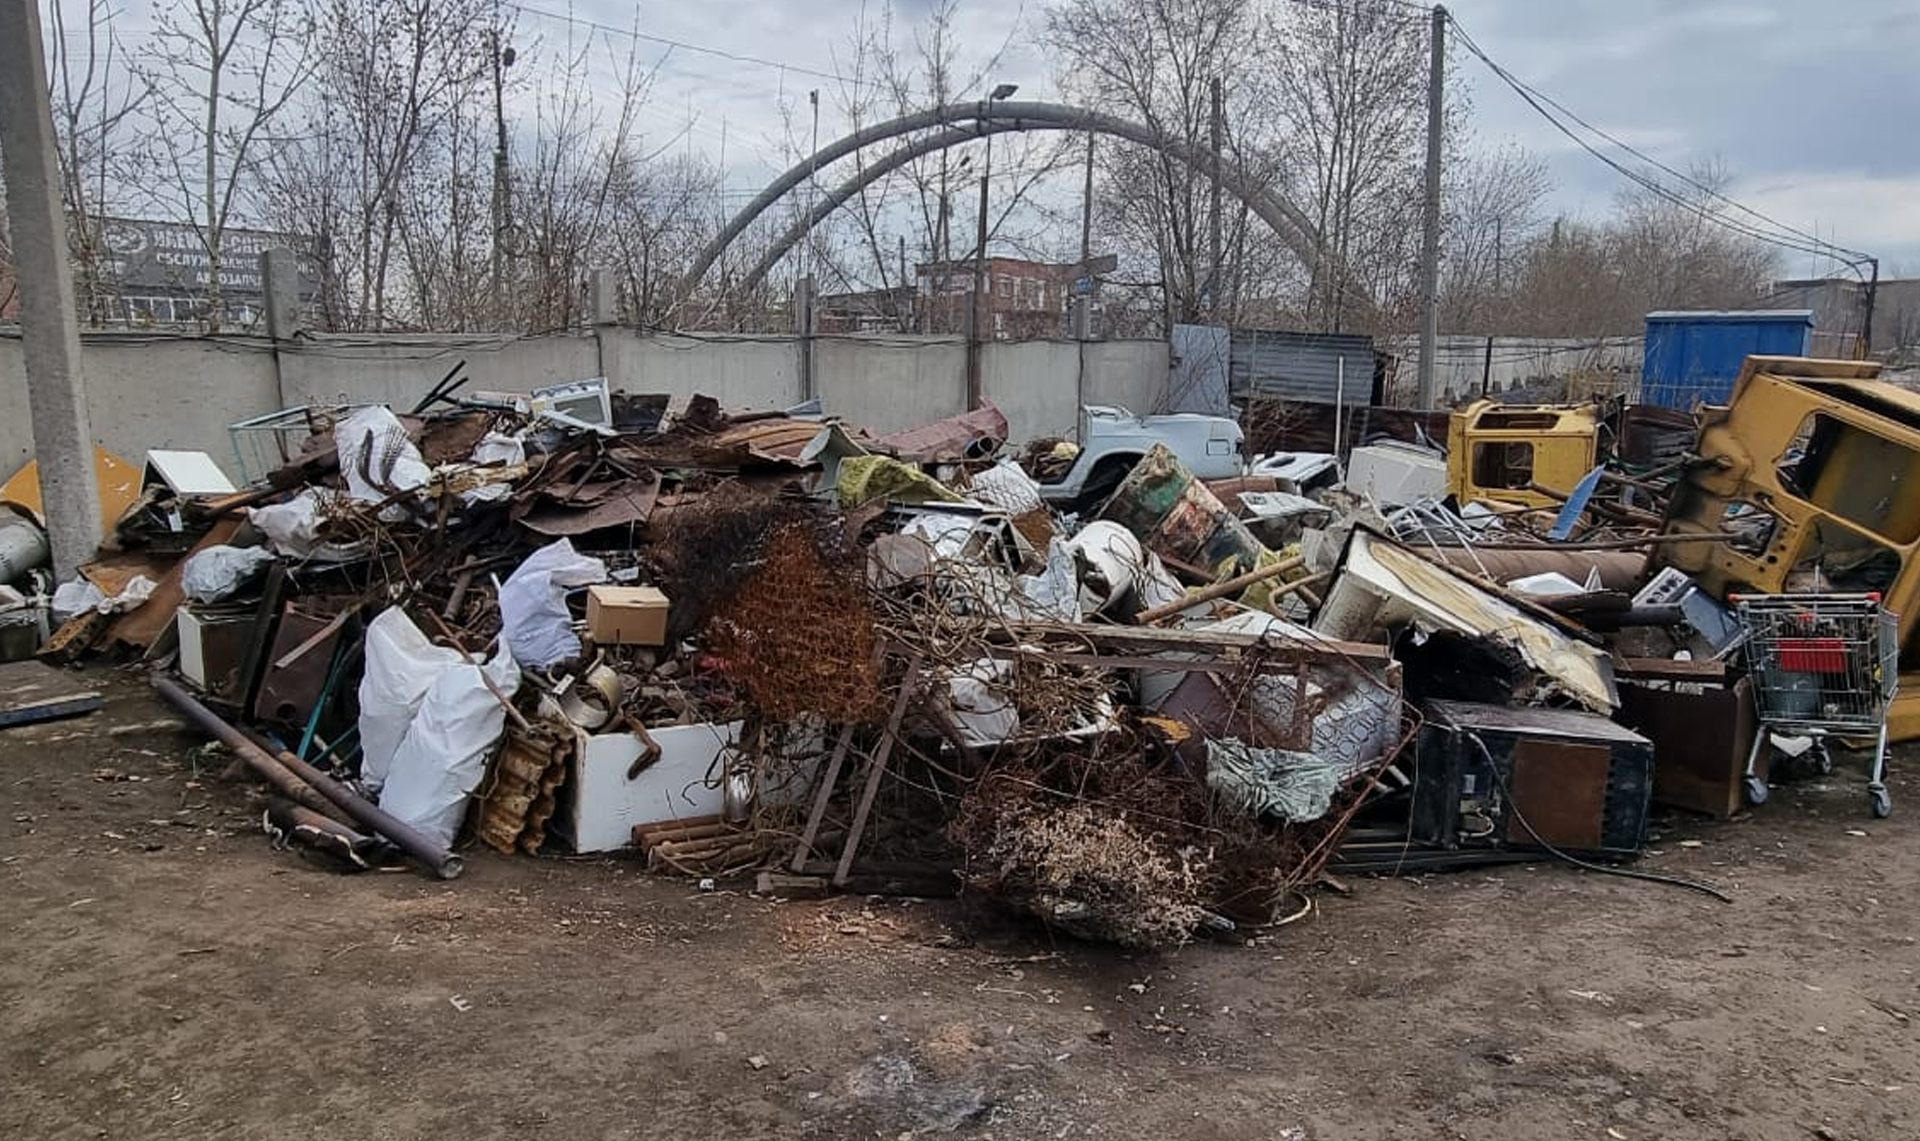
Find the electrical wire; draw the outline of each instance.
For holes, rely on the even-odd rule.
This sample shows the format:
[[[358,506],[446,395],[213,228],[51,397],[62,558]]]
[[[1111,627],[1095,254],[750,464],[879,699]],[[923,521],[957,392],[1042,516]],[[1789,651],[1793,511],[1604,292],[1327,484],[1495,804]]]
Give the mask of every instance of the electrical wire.
[[[1504,794],[1509,811],[1538,845],[1553,856],[1575,867],[1595,873],[1670,885],[1685,888],[1711,896],[1725,903],[1734,903],[1733,898],[1722,890],[1702,881],[1677,876],[1593,863],[1571,855],[1544,839],[1525,817],[1512,794],[1505,774],[1478,733],[1469,732],[1464,735],[1477,747]]]
[[[1705,221],[1758,241],[1842,262],[1859,277],[1862,267],[1876,261],[1871,255],[1823,241],[1769,217],[1653,159],[1590,124],[1547,95],[1534,88],[1492,59],[1454,18],[1448,17],[1461,43],[1531,107],[1577,146],[1649,193]],[[1636,158],[1679,179],[1703,195],[1722,202],[1773,227],[1774,233],[1736,220],[1692,200],[1643,171],[1635,170],[1606,154],[1555,114],[1556,109],[1575,123]]]
[[[1833,244],[1815,234],[1810,234],[1757,211],[1687,174],[1661,162],[1592,124],[1551,96],[1507,73],[1503,78],[1524,88],[1577,124],[1642,162],[1681,181],[1690,187],[1784,233],[1859,259],[1868,260],[1870,255]],[[1450,14],[1448,18],[1472,52],[1495,67]]]
[[[507,2],[504,6],[532,17],[595,30],[680,50],[832,81],[848,86],[890,90],[881,80],[864,80],[806,66],[778,61],[600,23],[583,17],[552,12],[518,2]]]

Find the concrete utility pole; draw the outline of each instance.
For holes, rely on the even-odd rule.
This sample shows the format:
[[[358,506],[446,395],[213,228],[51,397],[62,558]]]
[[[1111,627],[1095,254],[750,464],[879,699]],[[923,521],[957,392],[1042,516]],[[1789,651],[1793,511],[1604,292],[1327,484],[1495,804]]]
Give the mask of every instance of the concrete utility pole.
[[[1445,30],[1448,14],[1443,6],[1435,5],[1432,11],[1422,262],[1423,301],[1418,378],[1417,408],[1428,409],[1434,406],[1438,318],[1439,249],[1443,99],[1445,56]]]
[[[27,0],[0,2],[0,160],[4,161],[8,208],[20,296],[20,310],[33,442],[56,579],[64,580],[93,557],[103,532],[80,347],[77,307],[69,259],[38,4]]]

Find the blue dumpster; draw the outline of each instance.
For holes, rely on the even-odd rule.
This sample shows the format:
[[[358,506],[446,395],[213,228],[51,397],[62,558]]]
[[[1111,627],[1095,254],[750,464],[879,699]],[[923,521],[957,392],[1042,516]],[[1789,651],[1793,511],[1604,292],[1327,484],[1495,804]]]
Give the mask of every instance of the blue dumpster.
[[[1752,310],[1748,311],[1669,311],[1650,313],[1646,317],[1640,403],[1690,411],[1696,402],[1724,404],[1748,355],[1806,356],[1815,321],[1811,310]]]

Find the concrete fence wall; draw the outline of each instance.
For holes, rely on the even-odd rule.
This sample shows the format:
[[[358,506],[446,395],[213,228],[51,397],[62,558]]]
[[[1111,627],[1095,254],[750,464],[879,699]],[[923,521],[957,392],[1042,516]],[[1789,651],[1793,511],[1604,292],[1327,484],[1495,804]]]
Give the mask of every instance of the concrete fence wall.
[[[1540,381],[1599,375],[1617,377],[1626,393],[1636,392],[1643,354],[1643,338],[1635,336],[1592,338],[1537,338],[1446,335],[1436,341],[1435,387],[1442,405],[1475,397],[1481,393],[1484,379],[1486,390],[1494,396]],[[1410,399],[1419,368],[1419,347],[1416,339],[1390,345],[1398,357],[1396,396]]]
[[[592,333],[535,337],[444,335],[307,334],[277,342],[259,337],[97,333],[82,336],[93,435],[101,445],[133,461],[154,448],[205,450],[225,465],[235,456],[227,427],[237,421],[308,403],[380,402],[409,409],[460,361],[471,380],[467,390],[522,392],[543,385],[605,375],[613,388],[633,393],[667,393],[678,400],[705,393],[731,408],[786,408],[804,399],[808,372],[827,412],[879,431],[897,430],[961,412],[967,404],[967,349],[963,339],[939,336],[816,337],[808,370],[805,342],[799,337],[652,333],[605,327]],[[1072,432],[1080,403],[1118,404],[1140,412],[1158,412],[1165,402],[1169,359],[1164,341],[1062,342],[1058,341],[989,343],[982,355],[982,392],[1006,412],[1014,441]],[[0,480],[33,457],[24,364],[17,330],[0,331]]]

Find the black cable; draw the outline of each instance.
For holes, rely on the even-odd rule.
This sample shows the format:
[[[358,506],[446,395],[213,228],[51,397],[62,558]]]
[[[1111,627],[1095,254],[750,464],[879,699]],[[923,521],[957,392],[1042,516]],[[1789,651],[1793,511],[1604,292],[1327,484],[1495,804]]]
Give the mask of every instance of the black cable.
[[[1537,844],[1553,856],[1573,866],[1596,873],[1677,886],[1703,893],[1729,904],[1735,902],[1730,895],[1705,882],[1677,876],[1593,863],[1578,858],[1558,848],[1541,837],[1521,811],[1508,786],[1504,772],[1478,734],[1468,731],[1467,736],[1481,752],[1505,796],[1508,809]]]
[[[1586,152],[1657,197],[1690,212],[1701,219],[1759,241],[1789,249],[1839,261],[1861,277],[1860,268],[1872,260],[1870,255],[1826,242],[1766,216],[1697,181],[1658,162],[1586,122],[1557,101],[1529,86],[1487,55],[1456,20],[1449,18],[1463,45],[1547,121]],[[1781,233],[1769,233],[1705,208],[1641,171],[1633,170],[1600,151],[1547,108],[1550,104],[1579,125],[1652,166],[1673,175],[1704,194],[1725,203],[1773,227]]]
[[[1681,181],[1701,193],[1724,203],[1789,235],[1863,259],[1869,255],[1832,244],[1814,234],[1809,234],[1751,208],[1687,174],[1665,164],[1596,126],[1559,101],[1492,62],[1450,14],[1448,19],[1472,53],[1479,57],[1511,84],[1518,85],[1583,128],[1644,163]]]

